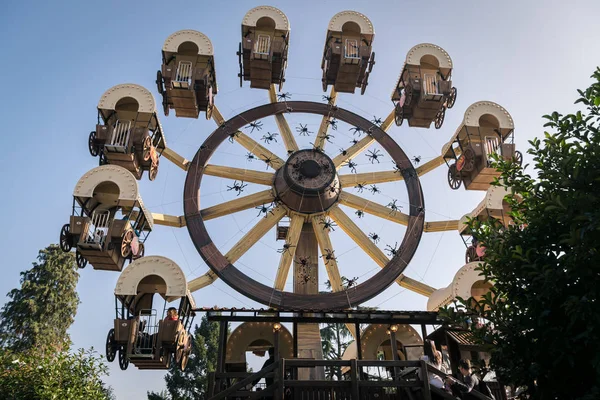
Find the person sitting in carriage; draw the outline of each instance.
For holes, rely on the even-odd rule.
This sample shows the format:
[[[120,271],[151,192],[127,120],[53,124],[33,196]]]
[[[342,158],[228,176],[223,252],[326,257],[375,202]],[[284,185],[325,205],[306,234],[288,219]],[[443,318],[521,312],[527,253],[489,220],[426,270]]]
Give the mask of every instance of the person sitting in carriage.
[[[179,319],[176,307],[171,307],[167,310],[167,314],[165,318],[165,321],[175,321],[179,320]]]

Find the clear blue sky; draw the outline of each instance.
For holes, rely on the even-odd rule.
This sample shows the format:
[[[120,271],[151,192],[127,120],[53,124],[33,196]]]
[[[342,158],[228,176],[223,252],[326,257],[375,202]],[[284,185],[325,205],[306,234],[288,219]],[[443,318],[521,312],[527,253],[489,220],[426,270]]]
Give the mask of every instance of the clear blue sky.
[[[144,85],[157,96],[154,78],[161,61],[160,48],[168,35],[180,29],[196,29],[208,35],[214,44],[219,91],[216,101],[226,118],[268,100],[264,91],[238,87],[236,50],[240,39],[240,22],[246,11],[263,2],[251,1],[215,2],[110,1],[99,3],[81,2],[13,2],[5,4],[0,19],[3,94],[0,98],[0,118],[6,150],[0,156],[3,220],[0,248],[2,257],[1,295],[19,284],[19,271],[29,268],[39,249],[58,240],[60,227],[69,220],[73,186],[84,173],[98,164],[87,151],[87,137],[96,124],[96,105],[101,94],[113,85],[130,82]],[[574,109],[575,89],[587,87],[590,74],[600,62],[600,46],[597,34],[598,1],[417,2],[413,1],[305,1],[267,2],[286,12],[292,25],[286,89],[297,100],[321,100],[320,63],[328,20],[336,13],[349,8],[368,15],[376,29],[374,48],[378,57],[366,95],[341,95],[339,105],[369,117],[385,117],[391,109],[390,95],[407,52],[415,43],[430,42],[444,47],[454,60],[453,81],[459,92],[455,107],[448,112],[442,130],[424,130],[394,127],[389,131],[411,157],[419,155],[426,161],[436,156],[462,119],[464,109],[477,100],[492,100],[504,106],[515,119],[517,147],[525,149],[529,139],[543,134],[541,115],[556,110],[566,112]],[[119,274],[88,269],[82,271],[78,289],[82,302],[70,332],[76,346],[103,349],[106,334],[114,317],[113,289]],[[464,261],[464,246],[457,232],[426,234],[406,274],[437,288],[446,286]],[[440,168],[422,178],[428,220],[458,219],[478,204],[484,193],[449,190],[444,166]],[[157,180],[151,183],[145,178],[139,183],[144,201],[152,211],[180,215],[184,173],[163,158]],[[208,270],[194,250],[186,230],[157,227],[148,240],[146,254],[160,254],[174,259],[192,279]],[[189,159],[215,126],[212,121],[169,118],[161,117],[169,146]],[[113,363],[108,381],[120,399],[144,399],[146,391],[164,388],[163,373],[139,371],[132,366],[124,373]],[[240,260],[242,270],[268,284],[274,280],[278,246],[271,234]],[[337,230],[332,236],[343,275],[367,278],[377,270],[357,246]],[[256,220],[253,210],[213,222],[207,228],[225,252]],[[194,294],[199,306],[256,306],[221,281]],[[369,303],[387,309],[425,309],[426,299],[393,286]],[[240,145],[228,143],[212,162],[265,170],[263,165],[246,163]],[[403,233],[402,228],[368,218],[359,222],[364,229],[382,234],[382,247]],[[208,206],[233,197],[226,189],[227,181],[207,179],[202,188]],[[384,204],[393,198],[406,201],[403,183],[389,183],[376,201]],[[332,155],[349,141],[347,130],[338,134],[339,145],[327,147]],[[290,124],[306,123],[315,128],[319,120],[293,116]],[[358,172],[370,169],[363,155]],[[273,121],[265,121],[266,130],[276,129]],[[283,155],[282,146],[273,150]]]

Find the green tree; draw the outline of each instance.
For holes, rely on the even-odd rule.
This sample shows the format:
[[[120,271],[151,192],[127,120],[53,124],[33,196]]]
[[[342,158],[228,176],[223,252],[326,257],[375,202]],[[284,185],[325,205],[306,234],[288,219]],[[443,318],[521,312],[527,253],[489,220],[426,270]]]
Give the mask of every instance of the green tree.
[[[480,269],[485,278],[494,281],[494,290],[477,304],[465,300],[462,305],[482,318],[473,318],[471,324],[481,342],[489,344],[492,351],[492,366],[502,381],[526,387],[530,399],[600,399],[600,253],[600,68],[592,76],[594,82],[587,90],[578,90],[580,97],[576,102],[585,106],[585,111],[564,115],[557,112],[544,116],[549,131],[542,140],[534,139],[528,152],[533,158],[536,178],[529,175],[513,163],[498,160],[497,166],[502,173],[501,179],[514,193],[506,198],[512,208],[513,225],[504,228],[496,221],[481,223],[470,221],[476,236],[486,247],[486,258]]]
[[[109,400],[114,399],[111,388],[106,387],[101,380],[101,376],[107,374],[107,367],[104,363],[101,356],[92,350],[88,351],[81,349],[74,354],[64,350],[53,352],[45,351],[35,348],[21,352],[17,352],[4,348],[0,348],[0,398],[18,400],[49,400],[53,399],[70,400]]]
[[[192,350],[186,369],[182,371],[174,365],[170,369],[168,373],[165,377],[167,391],[159,393],[153,392],[148,393],[148,400],[205,400],[208,387],[208,374],[215,371],[217,362],[219,326],[217,323],[208,321],[205,314],[203,316],[200,325],[196,325],[194,331],[194,338]]]
[[[9,300],[2,308],[0,312],[0,346],[16,351],[22,351],[33,348],[44,349],[53,348],[59,350],[64,347],[69,338],[67,330],[73,322],[78,307],[79,299],[76,290],[79,275],[76,268],[73,253],[63,253],[57,245],[51,245],[39,251],[38,262],[34,262],[32,268],[21,273],[21,288],[11,290],[8,294]]]

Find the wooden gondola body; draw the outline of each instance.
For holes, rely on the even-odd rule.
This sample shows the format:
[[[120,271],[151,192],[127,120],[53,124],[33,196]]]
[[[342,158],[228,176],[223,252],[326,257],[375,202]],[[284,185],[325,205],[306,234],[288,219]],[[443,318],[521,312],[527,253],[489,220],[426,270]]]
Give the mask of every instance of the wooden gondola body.
[[[162,67],[157,73],[157,87],[163,98],[163,109],[166,116],[170,109],[174,109],[177,117],[198,118],[200,112],[205,112],[206,118],[210,120],[214,104],[214,98],[217,93],[217,85],[213,46],[208,37],[199,32],[191,30],[183,30],[174,33],[167,38],[162,49]]]
[[[259,6],[247,12],[242,21],[242,39],[240,43],[238,53],[240,69],[240,87],[243,81],[250,81],[250,88],[270,89],[271,84],[279,85],[279,90],[282,90],[287,63],[290,32],[290,25],[287,16],[277,8],[269,6]]]

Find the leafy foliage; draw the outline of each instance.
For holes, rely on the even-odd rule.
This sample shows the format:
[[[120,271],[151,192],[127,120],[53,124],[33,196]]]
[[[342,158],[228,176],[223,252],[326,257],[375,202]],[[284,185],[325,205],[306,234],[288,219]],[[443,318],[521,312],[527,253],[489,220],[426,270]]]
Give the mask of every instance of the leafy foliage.
[[[594,82],[586,91],[578,90],[580,97],[576,102],[585,106],[587,111],[564,115],[557,112],[544,116],[552,133],[547,132],[542,140],[534,139],[528,152],[533,158],[537,179],[528,175],[514,163],[498,160],[496,165],[502,173],[501,178],[514,194],[505,198],[512,209],[510,213],[514,223],[505,228],[497,221],[480,222],[470,221],[476,237],[487,247],[485,263],[478,267],[486,279],[495,281],[492,292],[479,302],[463,301],[463,307],[479,316],[468,321],[482,343],[493,345],[491,363],[501,380],[527,387],[527,394],[533,399],[600,399],[600,255],[598,248],[600,241],[600,68],[592,75]]]
[[[8,348],[15,351],[24,351],[32,348],[45,349],[51,348],[61,350],[69,340],[67,330],[73,322],[78,307],[79,299],[76,290],[79,275],[76,269],[73,253],[63,253],[56,244],[39,251],[38,262],[34,262],[32,268],[21,273],[21,288],[11,290],[8,294],[9,300],[2,308],[0,315],[0,347]]]
[[[189,360],[185,371],[182,371],[173,363],[168,373],[165,377],[167,391],[159,393],[152,392],[148,393],[148,400],[205,400],[208,387],[208,373],[216,370],[218,350],[218,341],[219,327],[217,323],[208,321],[205,314],[203,316],[200,325],[196,325],[194,331],[194,340]]]
[[[85,351],[81,349],[75,354],[62,350],[55,353],[33,349],[22,352],[17,352],[0,348],[0,398],[20,400],[39,400],[62,399],[66,400],[113,399],[112,390],[104,386],[100,377],[107,374],[107,368],[101,357],[94,350]]]

